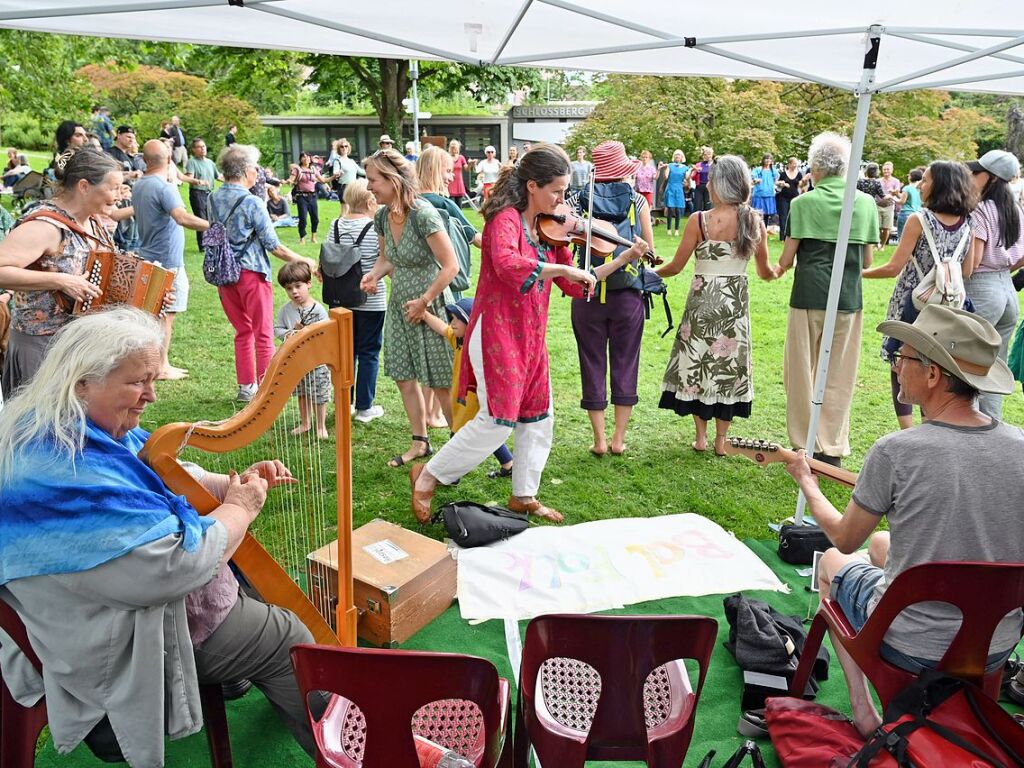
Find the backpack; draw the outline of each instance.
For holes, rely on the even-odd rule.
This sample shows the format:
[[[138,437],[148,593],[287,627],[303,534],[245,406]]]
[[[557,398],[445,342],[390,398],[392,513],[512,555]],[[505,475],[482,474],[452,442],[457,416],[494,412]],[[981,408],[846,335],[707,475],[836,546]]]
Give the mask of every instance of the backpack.
[[[247,197],[240,196],[223,220],[217,215],[212,197],[209,206],[212,219],[210,226],[203,234],[203,275],[207,282],[218,287],[238,284],[241,272],[241,265],[230,242],[225,222],[231,219],[238,207]],[[241,249],[245,250],[255,237],[256,233],[255,227]]]
[[[374,224],[372,220],[367,223],[356,238],[352,239],[351,234],[345,232],[350,242],[343,242],[339,226],[341,220],[336,220],[333,229],[333,237],[321,244],[319,255],[319,266],[323,279],[323,300],[331,308],[339,307],[354,308],[363,305],[367,299],[367,294],[359,288],[363,275],[361,264],[362,256],[360,246],[367,233]]]
[[[448,287],[454,292],[464,292],[470,288],[471,258],[470,244],[466,237],[465,232],[461,224],[444,206],[443,201],[439,206],[430,197],[421,197],[427,202],[431,204],[440,215],[446,231],[455,251],[459,267],[459,271]]]
[[[529,528],[528,514],[513,512],[503,507],[482,505],[471,501],[457,501],[444,505],[435,515],[432,522],[443,520],[448,535],[458,545],[464,547],[481,546],[506,539]]]
[[[958,309],[964,308],[966,296],[959,257],[971,240],[969,227],[964,226],[964,233],[953,254],[943,259],[939,254],[932,230],[927,219],[918,212],[917,216],[935,263],[932,269],[925,275],[916,258],[912,257],[912,261],[920,279],[918,286],[912,291],[912,300],[916,309],[921,310],[928,304],[938,304]]]
[[[951,766],[1006,768],[1024,768],[1024,731],[1005,710],[974,685],[934,670],[928,670],[891,700],[885,711],[883,724],[849,763],[847,768],[866,768],[870,766],[897,766],[901,768],[937,768]]]
[[[645,319],[649,321],[654,303],[654,296],[661,295],[668,325],[665,331],[660,335],[663,339],[674,327],[672,315],[667,295],[667,285],[664,279],[654,271],[641,267],[640,273],[645,311]]]
[[[615,227],[618,235],[629,242],[633,241],[639,227],[634,202],[634,189],[624,182],[604,182],[593,186],[594,196],[592,212],[590,206],[590,188],[586,187],[580,192],[579,199],[580,210],[584,212],[591,211],[593,218],[611,222]],[[633,265],[627,265],[608,276],[604,282],[606,290],[610,291],[628,289],[643,290],[643,279],[638,268]],[[617,246],[613,255],[618,255],[626,250],[626,246]],[[577,249],[580,260],[580,267],[583,268],[583,249]],[[604,262],[596,262],[595,266]]]

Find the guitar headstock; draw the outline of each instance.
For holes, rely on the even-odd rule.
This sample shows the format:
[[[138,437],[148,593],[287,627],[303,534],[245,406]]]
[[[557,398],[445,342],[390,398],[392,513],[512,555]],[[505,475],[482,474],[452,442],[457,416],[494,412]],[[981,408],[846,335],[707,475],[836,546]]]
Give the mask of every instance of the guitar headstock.
[[[780,445],[766,440],[737,437],[730,437],[726,439],[725,455],[739,455],[761,464],[785,461],[784,450]]]

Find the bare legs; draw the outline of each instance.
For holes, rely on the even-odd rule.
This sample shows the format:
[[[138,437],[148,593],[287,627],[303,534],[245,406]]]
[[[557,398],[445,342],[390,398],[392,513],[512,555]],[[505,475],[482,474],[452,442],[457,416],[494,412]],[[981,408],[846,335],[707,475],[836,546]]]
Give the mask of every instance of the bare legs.
[[[441,399],[435,396],[434,391],[425,385],[421,385],[423,395],[427,426],[430,428],[441,428],[451,425],[450,415],[446,416],[443,408]],[[450,401],[446,398],[443,400],[450,405]]]
[[[731,425],[731,421],[716,418],[715,423],[716,433],[714,443],[714,447],[716,455],[724,455],[725,449],[725,444],[728,431]],[[707,445],[707,430],[708,422],[695,415],[693,417],[695,425],[696,438],[692,444],[694,450],[700,452],[706,451]]]
[[[629,405],[614,405],[614,431],[610,445],[611,452],[615,455],[622,455],[626,449],[625,437],[633,407]],[[587,413],[591,423],[594,441],[589,450],[595,455],[601,456],[607,453],[609,449],[609,444],[606,437],[606,419],[604,410],[588,410]]]
[[[409,422],[412,435],[424,437],[427,435],[427,413],[424,398],[424,391],[432,392],[435,399],[439,404],[445,419],[451,424],[452,418],[450,403],[450,390],[446,388],[422,388],[416,380],[396,381]],[[429,443],[422,440],[412,440],[409,448],[401,457],[405,463],[427,455],[429,450]],[[400,464],[391,464],[391,466],[400,466]]]
[[[175,380],[187,378],[188,374],[187,369],[178,368],[170,365],[168,356],[176,313],[167,312],[162,316],[161,321],[164,333],[164,342],[162,352],[162,368],[158,379],[165,380]]]
[[[315,410],[316,416],[316,434],[318,438],[323,439],[329,438],[329,434],[326,426],[327,404],[314,404],[309,396],[300,396],[298,399],[299,404],[300,426],[292,430],[291,434],[298,435],[308,432],[311,428],[311,411]]]

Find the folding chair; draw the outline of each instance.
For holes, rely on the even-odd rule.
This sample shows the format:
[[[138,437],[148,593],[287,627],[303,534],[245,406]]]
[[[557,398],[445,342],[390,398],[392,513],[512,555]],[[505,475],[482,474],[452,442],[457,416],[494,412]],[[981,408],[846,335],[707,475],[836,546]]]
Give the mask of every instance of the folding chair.
[[[45,697],[31,707],[23,707],[15,701],[6,685],[0,677],[0,767],[5,768],[33,768],[35,761],[35,748],[40,733],[47,720]],[[225,708],[220,684],[200,685],[200,695],[205,725],[213,768],[233,768]],[[42,675],[42,665],[29,642],[25,626],[14,610],[4,601],[0,599],[0,628],[11,638],[37,671]]]
[[[420,768],[414,734],[460,754],[481,768],[511,765],[510,702],[508,681],[500,678],[491,662],[473,656],[380,649],[340,648],[308,644],[292,647],[291,656],[317,745],[317,768]],[[333,694],[323,715],[318,717],[309,710],[310,695],[322,691]]]
[[[874,687],[884,708],[893,696],[915,679],[915,675],[884,660],[879,653],[881,643],[891,623],[905,607],[921,602],[934,601],[951,604],[961,612],[962,624],[938,666],[939,670],[975,683],[994,699],[998,699],[1003,669],[985,672],[990,642],[998,623],[1011,611],[1024,606],[1024,563],[935,562],[915,566],[901,573],[887,589],[859,632],[855,631],[837,602],[831,599],[824,599],[813,622],[790,687],[790,696],[804,690],[825,631],[831,629],[833,641],[846,649]]]
[[[586,760],[643,760],[652,768],[680,768],[693,734],[694,716],[709,665],[717,631],[717,621],[702,616],[624,616],[552,615],[535,618],[529,625],[524,646],[518,696],[515,747],[515,768],[526,768],[531,745],[542,765],[563,768],[582,768]],[[695,690],[686,672],[685,659],[695,659],[699,665],[699,676]]]

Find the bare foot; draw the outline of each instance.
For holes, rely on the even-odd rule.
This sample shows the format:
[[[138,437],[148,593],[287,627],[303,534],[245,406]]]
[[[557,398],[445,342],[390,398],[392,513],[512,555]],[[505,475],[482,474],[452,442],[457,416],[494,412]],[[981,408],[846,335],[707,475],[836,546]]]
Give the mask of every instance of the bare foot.
[[[617,442],[614,438],[611,443],[610,451],[612,455],[619,456],[623,455],[627,451],[627,446],[624,441]]]
[[[311,427],[310,425],[301,425],[298,427],[294,428],[291,432],[292,435],[299,435],[304,434],[310,431]]]
[[[311,242],[314,244],[318,243],[317,242],[317,238],[315,233],[311,235]]]
[[[596,457],[603,457],[608,451],[608,447],[606,442],[602,442],[598,443],[596,442],[588,448],[590,453]]]
[[[714,443],[714,451],[717,456],[726,456],[725,448],[726,442],[726,437],[723,436],[721,437],[716,436]]]
[[[189,374],[188,370],[173,366],[169,366],[162,370],[158,377],[159,380],[179,380],[187,378]]]
[[[305,245],[305,238],[301,237],[300,236],[299,243],[301,245]]]
[[[872,703],[869,702],[862,712],[859,707],[853,707],[853,718],[854,724],[860,734],[865,738],[869,738],[877,729],[882,723],[882,719]]]
[[[706,438],[694,440],[691,444],[693,450],[697,452],[705,452],[707,447]]]
[[[417,441],[412,447],[403,454],[392,457],[388,462],[388,466],[392,468],[397,468],[403,466],[416,459],[425,457],[427,454],[427,446],[421,442]]]
[[[449,426],[442,416],[442,419],[430,418],[427,419],[427,427],[437,429],[440,428],[446,428]]]
[[[329,432],[325,429],[322,430],[318,429],[316,434],[317,434],[318,439],[325,440],[330,438]]]

